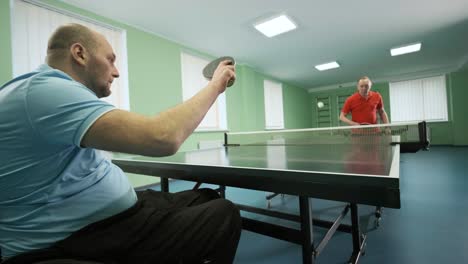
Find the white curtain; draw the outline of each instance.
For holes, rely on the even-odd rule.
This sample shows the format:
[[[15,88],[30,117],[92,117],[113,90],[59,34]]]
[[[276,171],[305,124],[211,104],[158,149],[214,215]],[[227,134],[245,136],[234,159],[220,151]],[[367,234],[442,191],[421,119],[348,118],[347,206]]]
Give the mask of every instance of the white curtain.
[[[12,2],[12,37],[13,71],[14,77],[31,71],[35,69],[41,64],[45,63],[48,39],[56,28],[67,23],[77,23],[88,27],[104,35],[114,49],[117,58],[116,65],[120,73],[120,78],[114,80],[112,87],[112,95],[103,99],[119,108],[129,110],[129,95],[128,91],[126,37],[126,33],[124,30],[115,28],[72,13],[68,11],[58,9],[41,3],[18,0]]]
[[[266,129],[283,129],[284,127],[283,102],[283,98],[282,87],[281,83],[277,83],[269,80],[264,80],[264,90],[265,112],[265,123]]]
[[[445,76],[437,76],[439,77],[428,78],[422,80],[422,84],[424,91],[424,111],[426,120],[448,120],[447,102],[446,87],[446,81]]]
[[[202,74],[203,69],[210,61],[182,52],[181,57],[182,90],[184,102],[192,97],[208,84],[208,80],[205,79]],[[226,104],[225,93],[222,93],[211,107],[198,127],[196,131],[211,130],[227,130],[227,123]]]
[[[445,76],[437,76],[428,78],[407,81],[395,82],[390,83],[390,94],[391,114],[392,122],[398,122],[419,121],[423,120],[430,121],[448,121],[446,86]]]

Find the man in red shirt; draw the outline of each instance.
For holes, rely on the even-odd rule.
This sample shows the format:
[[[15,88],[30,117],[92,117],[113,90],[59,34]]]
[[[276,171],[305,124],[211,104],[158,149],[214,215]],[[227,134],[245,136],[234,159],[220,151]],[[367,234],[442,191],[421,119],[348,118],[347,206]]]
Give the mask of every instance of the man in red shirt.
[[[358,92],[347,98],[343,108],[340,115],[340,120],[350,125],[360,125],[377,124],[377,112],[378,112],[383,123],[389,123],[387,114],[384,109],[383,101],[381,95],[377,92],[370,91],[372,85],[371,81],[366,75],[358,80],[357,87]],[[346,116],[350,111],[352,114],[352,120],[348,119]]]
[[[377,92],[370,91],[371,89],[372,83],[369,77],[363,76],[357,81],[357,92],[349,97],[347,99],[340,114],[340,120],[350,125],[364,125],[377,124],[377,112],[379,113],[382,123],[386,124],[389,123],[388,117],[384,109],[383,101],[381,95]],[[361,138],[357,138],[353,145],[354,147],[349,157],[352,160],[355,155],[365,156],[368,157],[369,163],[365,164],[357,165],[350,163],[350,169],[358,173],[380,171],[382,165],[378,156],[375,155],[372,149],[368,149],[369,145],[361,145],[360,142]],[[376,221],[376,225],[378,226],[380,222],[382,213],[382,206],[377,206],[375,211]],[[352,114],[352,120],[349,120],[346,116],[350,111]],[[375,136],[373,140],[377,140]],[[366,133],[370,131],[363,131]],[[361,130],[358,134],[362,133]],[[368,135],[372,138],[371,134]]]

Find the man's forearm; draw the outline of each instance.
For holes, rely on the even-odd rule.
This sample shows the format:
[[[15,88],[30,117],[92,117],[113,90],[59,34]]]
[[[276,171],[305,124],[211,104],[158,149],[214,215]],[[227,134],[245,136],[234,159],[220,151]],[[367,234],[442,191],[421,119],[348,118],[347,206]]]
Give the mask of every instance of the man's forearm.
[[[161,113],[154,118],[157,123],[156,127],[165,127],[165,130],[172,134],[180,145],[192,133],[201,122],[209,109],[216,100],[219,94],[218,90],[210,84],[194,96],[185,102]]]
[[[220,63],[215,71],[212,79],[205,88],[200,91],[194,96],[185,102],[156,116],[154,124],[156,129],[165,128],[166,135],[178,148],[195,129],[200,124],[204,117],[219,95],[224,92],[229,80],[235,80],[235,66],[230,64],[231,63],[227,60]]]
[[[81,142],[81,146],[112,151],[151,156],[164,156],[171,155],[177,152],[183,142],[198,125],[219,94],[219,89],[209,85],[187,101],[181,104],[161,113],[154,117],[147,117],[139,114],[117,109],[108,112],[95,121],[84,136]]]
[[[206,113],[217,98],[219,94],[225,91],[228,81],[235,78],[235,65],[229,65],[229,61],[223,61],[218,66],[212,79],[207,86],[190,99],[183,103],[159,114],[154,117],[147,117],[139,114],[117,109],[110,111],[98,118],[88,130],[80,143],[82,146],[104,150],[152,156],[165,156],[174,154],[179,148],[184,141],[195,129],[199,125]]]
[[[387,113],[385,111],[381,111],[380,114],[380,118],[381,116],[382,123],[386,124],[390,122],[389,121]]]

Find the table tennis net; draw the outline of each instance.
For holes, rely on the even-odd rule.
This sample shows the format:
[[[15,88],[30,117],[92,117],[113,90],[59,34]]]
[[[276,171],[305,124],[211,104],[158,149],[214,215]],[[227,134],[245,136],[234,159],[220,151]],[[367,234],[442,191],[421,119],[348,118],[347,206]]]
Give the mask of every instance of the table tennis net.
[[[329,144],[385,144],[383,145],[400,143],[419,144],[427,144],[427,136],[425,122],[421,123],[392,124],[361,126],[337,127],[323,128],[301,129],[266,131],[229,133],[225,133],[225,145],[306,145]]]

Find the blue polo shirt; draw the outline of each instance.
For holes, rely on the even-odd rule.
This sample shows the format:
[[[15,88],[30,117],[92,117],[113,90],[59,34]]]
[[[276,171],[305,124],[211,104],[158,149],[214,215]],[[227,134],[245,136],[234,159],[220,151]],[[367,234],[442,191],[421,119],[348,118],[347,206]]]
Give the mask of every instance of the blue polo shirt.
[[[16,78],[0,88],[0,248],[4,257],[9,257],[24,252],[47,247],[89,224],[119,213],[132,206],[137,200],[134,190],[122,170],[111,163],[104,153],[96,149],[80,147],[80,142],[89,128],[99,117],[116,107],[99,99],[92,91],[63,72],[52,68],[47,65],[42,65],[34,72]]]

